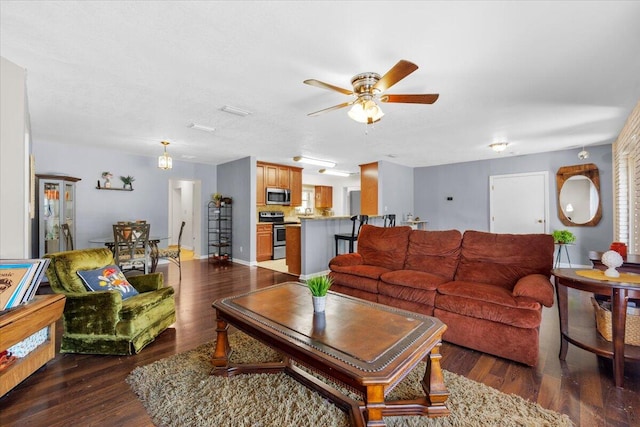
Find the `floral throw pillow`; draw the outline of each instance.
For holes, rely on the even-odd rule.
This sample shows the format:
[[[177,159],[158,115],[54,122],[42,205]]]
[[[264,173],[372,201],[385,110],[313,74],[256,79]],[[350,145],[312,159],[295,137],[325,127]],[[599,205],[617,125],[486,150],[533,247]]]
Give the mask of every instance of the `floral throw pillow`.
[[[137,290],[128,282],[124,274],[117,265],[108,265],[108,266],[93,270],[86,270],[77,272],[80,277],[89,291],[97,291],[116,290],[122,294],[122,299],[124,300],[138,294]]]

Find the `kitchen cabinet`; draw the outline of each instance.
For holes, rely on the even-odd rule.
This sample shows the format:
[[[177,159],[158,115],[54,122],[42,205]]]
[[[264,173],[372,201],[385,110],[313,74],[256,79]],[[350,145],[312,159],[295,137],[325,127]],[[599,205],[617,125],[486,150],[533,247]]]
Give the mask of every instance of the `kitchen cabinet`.
[[[273,230],[271,222],[266,224],[257,224],[257,245],[256,258],[258,262],[269,260],[271,260],[273,255]]]
[[[301,275],[301,225],[286,225],[286,262],[289,273],[296,275]]]
[[[290,189],[290,169],[289,167],[279,166],[278,169],[278,186],[279,188]]]
[[[266,204],[265,177],[265,166],[261,164],[257,164],[256,177],[257,182],[256,191],[256,205],[260,206],[264,206]]]
[[[80,178],[65,176],[36,174],[38,186],[37,222],[35,224],[34,241],[33,249],[34,257],[41,257],[46,254],[70,250],[74,248],[67,247],[67,241],[62,234],[62,225],[67,223],[72,239],[75,239],[76,234],[75,225],[76,220],[75,215],[76,211],[75,204],[75,185]]]
[[[329,186],[315,186],[315,208],[319,209],[332,208],[332,193],[333,187]]]
[[[291,203],[291,206],[302,206],[302,168],[293,168],[293,167],[289,169],[291,170],[290,177]]]
[[[378,215],[378,162],[360,165],[361,175],[361,200],[360,213],[362,214],[371,216]]]
[[[256,206],[262,206],[266,205],[265,195],[267,187],[272,188],[278,188],[289,189],[291,192],[291,206],[298,206],[302,205],[302,168],[292,167],[261,162],[257,162],[256,177]]]

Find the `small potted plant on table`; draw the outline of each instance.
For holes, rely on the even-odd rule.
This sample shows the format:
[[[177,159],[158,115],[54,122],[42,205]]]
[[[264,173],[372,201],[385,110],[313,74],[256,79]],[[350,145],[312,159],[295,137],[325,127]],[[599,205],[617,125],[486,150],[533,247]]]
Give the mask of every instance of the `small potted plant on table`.
[[[324,312],[325,310],[327,293],[333,282],[330,277],[325,275],[326,276],[319,276],[308,279],[306,283],[312,295],[313,305],[315,312]]]

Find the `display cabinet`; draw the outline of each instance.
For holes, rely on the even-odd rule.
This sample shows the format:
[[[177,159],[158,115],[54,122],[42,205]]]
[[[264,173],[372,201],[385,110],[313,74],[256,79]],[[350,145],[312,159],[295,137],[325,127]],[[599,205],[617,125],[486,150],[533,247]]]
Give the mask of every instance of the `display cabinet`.
[[[38,188],[37,216],[36,229],[34,233],[34,246],[33,255],[38,258],[48,254],[72,249],[69,245],[75,238],[76,207],[75,203],[76,195],[76,183],[82,179],[68,176],[50,175],[36,175]],[[63,224],[67,224],[72,239],[65,239],[61,229]]]
[[[209,262],[226,262],[231,260],[232,254],[232,205],[229,198],[225,197],[226,202],[220,203],[214,201],[208,202],[208,258]]]

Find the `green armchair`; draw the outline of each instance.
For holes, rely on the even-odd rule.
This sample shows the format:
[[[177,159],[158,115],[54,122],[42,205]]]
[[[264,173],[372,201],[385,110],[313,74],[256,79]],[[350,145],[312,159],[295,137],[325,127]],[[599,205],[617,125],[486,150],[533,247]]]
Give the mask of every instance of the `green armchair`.
[[[97,269],[114,264],[112,252],[107,248],[68,251],[44,255],[52,260],[46,272],[52,291],[66,295],[66,302],[63,315],[64,329],[61,345],[61,353],[74,353],[120,355],[128,355],[137,353],[176,321],[174,291],[173,287],[164,287],[162,272],[128,277],[128,281],[139,294],[123,300],[121,293],[115,290],[101,291],[88,291],[77,272]]]

